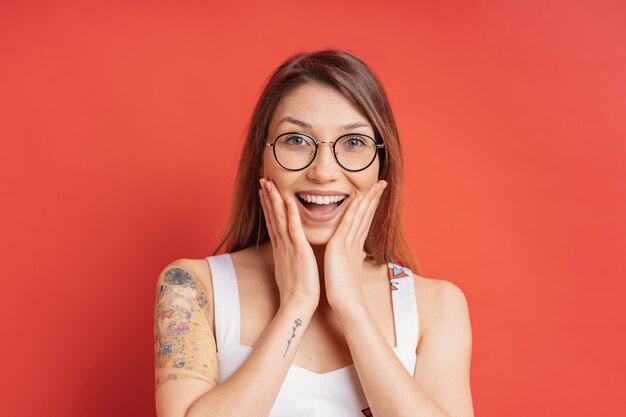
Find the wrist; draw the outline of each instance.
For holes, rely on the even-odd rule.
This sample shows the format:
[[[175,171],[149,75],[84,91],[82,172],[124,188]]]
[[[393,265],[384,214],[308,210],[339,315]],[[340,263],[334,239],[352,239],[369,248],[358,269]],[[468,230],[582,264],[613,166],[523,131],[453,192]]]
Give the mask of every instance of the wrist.
[[[296,308],[304,311],[304,312],[313,314],[317,307],[319,303],[319,297],[317,298],[302,296],[297,296],[295,295],[281,300],[280,308]]]
[[[353,297],[341,297],[332,301],[329,299],[329,304],[335,313],[339,320],[345,319],[348,320],[355,317],[360,317],[367,309],[365,300],[362,294],[358,294]]]

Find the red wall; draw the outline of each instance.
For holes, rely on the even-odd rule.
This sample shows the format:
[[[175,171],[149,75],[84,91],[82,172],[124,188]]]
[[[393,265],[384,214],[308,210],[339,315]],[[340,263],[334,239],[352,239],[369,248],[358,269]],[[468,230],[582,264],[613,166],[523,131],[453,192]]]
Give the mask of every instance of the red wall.
[[[1,306],[3,373],[0,392],[4,416],[153,416],[152,311],[156,276],[167,263],[180,257],[199,258],[209,255],[223,226],[245,127],[264,80],[284,58],[303,49],[334,47],[349,49],[370,63],[387,88],[405,145],[407,166],[406,224],[424,276],[449,280],[460,286],[468,297],[474,336],[472,379],[476,416],[624,416],[624,334],[626,316],[620,306],[625,295],[626,199],[626,128],[624,105],[626,94],[626,8],[623,2],[492,1],[424,2],[323,2],[130,2],[96,6],[88,2],[3,2],[0,8],[0,251],[4,268]]]

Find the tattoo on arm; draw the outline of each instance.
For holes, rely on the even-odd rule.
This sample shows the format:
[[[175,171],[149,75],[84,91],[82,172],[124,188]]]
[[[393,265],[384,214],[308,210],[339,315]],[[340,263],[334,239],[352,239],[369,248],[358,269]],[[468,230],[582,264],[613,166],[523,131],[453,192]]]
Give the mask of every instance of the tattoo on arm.
[[[299,318],[294,321],[294,327],[292,328],[293,332],[291,336],[287,341],[287,347],[283,356],[284,358],[289,348],[293,338],[295,338],[296,334],[295,334],[297,327],[302,326],[302,322]]]
[[[203,287],[197,282],[191,274],[182,268],[173,266],[166,270],[159,282],[156,299],[154,323],[154,339],[155,361],[157,375],[156,386],[169,381],[182,378],[193,378],[205,381],[213,385],[217,384],[217,369],[215,340],[206,316],[206,311],[208,303]]]

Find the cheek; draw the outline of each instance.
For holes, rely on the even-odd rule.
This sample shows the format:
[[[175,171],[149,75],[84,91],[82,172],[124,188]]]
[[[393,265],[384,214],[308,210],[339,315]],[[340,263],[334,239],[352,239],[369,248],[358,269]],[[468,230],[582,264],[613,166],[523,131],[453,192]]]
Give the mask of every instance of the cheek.
[[[284,169],[277,164],[272,154],[267,155],[267,152],[264,156],[263,161],[262,176],[273,182],[276,186],[281,194],[284,194],[288,190],[289,190],[298,177],[298,173],[292,173]]]
[[[376,169],[369,169],[364,172],[362,176],[354,179],[354,183],[361,194],[365,194],[369,191],[372,186],[378,181],[378,170],[376,166]]]
[[[274,159],[273,154],[266,152],[263,157],[262,176],[272,181],[278,185],[276,186],[280,186],[281,177],[284,176],[284,170],[278,165]]]

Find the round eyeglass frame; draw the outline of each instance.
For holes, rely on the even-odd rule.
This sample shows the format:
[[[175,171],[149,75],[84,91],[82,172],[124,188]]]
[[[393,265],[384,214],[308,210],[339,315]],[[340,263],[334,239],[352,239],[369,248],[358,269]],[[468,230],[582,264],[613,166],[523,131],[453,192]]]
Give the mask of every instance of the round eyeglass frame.
[[[310,135],[300,132],[286,132],[276,137],[272,143],[265,141],[265,145],[271,147],[273,150],[273,154],[276,161],[281,167],[289,171],[300,171],[305,169],[311,165],[315,159],[319,148],[319,144],[329,143],[332,144],[333,155],[338,165],[342,168],[350,172],[358,172],[367,169],[375,160],[379,150],[385,148],[385,143],[377,143],[375,139],[367,134],[357,133],[350,133],[343,135],[332,141],[318,141]],[[312,157],[308,164],[301,168],[293,169],[285,167],[279,160],[276,154],[276,148],[274,144],[278,139],[286,135],[292,134],[302,135],[311,139],[315,144],[315,149]],[[335,148],[338,141],[346,136],[363,136],[369,138],[375,145],[376,149],[370,162],[364,167],[360,169],[354,170],[347,168],[339,162]]]

